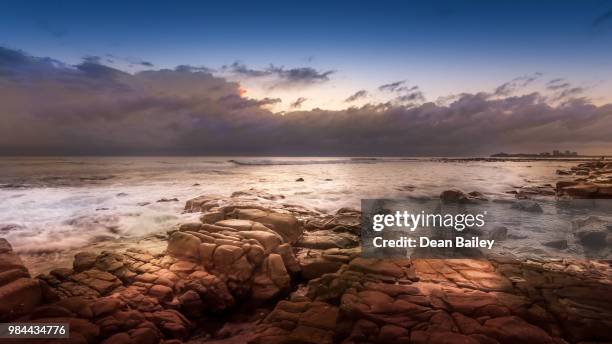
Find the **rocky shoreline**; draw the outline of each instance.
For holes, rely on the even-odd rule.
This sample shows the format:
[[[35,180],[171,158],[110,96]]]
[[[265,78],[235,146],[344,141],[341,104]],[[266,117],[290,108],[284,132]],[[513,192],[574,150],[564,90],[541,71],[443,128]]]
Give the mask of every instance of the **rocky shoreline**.
[[[72,269],[63,268],[32,278],[8,242],[0,238],[0,322],[70,322],[71,336],[69,340],[41,340],[35,342],[97,343],[515,343],[612,342],[612,282],[612,269],[609,261],[541,260],[519,260],[503,257],[484,259],[365,259],[360,256],[360,211],[344,208],[332,215],[281,203],[274,195],[248,190],[226,197],[206,195],[187,201],[184,211],[202,214],[199,222],[188,223],[168,232],[166,251],[154,254],[138,247],[100,253],[84,252],[76,254]],[[612,181],[611,165],[599,161],[577,165],[577,184],[556,184],[557,197],[605,198]],[[569,188],[587,189],[596,184],[596,192],[578,193]]]

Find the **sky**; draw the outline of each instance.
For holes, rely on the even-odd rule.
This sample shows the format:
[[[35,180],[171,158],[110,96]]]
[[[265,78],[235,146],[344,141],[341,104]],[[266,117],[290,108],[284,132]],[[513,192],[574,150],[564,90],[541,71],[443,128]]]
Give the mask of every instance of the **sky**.
[[[55,154],[232,154],[295,155],[486,155],[498,151],[570,149],[590,154],[612,153],[611,119],[612,85],[612,1],[309,1],[305,2],[257,1],[206,2],[202,1],[91,2],[10,0],[0,2],[0,133],[0,155]]]

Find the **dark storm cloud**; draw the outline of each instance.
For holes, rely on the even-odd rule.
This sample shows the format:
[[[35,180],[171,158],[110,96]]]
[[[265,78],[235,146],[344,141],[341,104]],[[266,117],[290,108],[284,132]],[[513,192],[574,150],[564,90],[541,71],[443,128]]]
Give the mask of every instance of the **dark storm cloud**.
[[[286,69],[283,67],[279,67],[271,66],[268,70],[272,73],[277,75],[281,79],[288,83],[307,84],[319,83],[329,81],[329,76],[335,72],[330,70],[326,71],[318,71],[310,67],[306,67]]]
[[[237,61],[229,65],[223,66],[222,69],[241,76],[248,77],[258,77],[269,76],[271,73],[267,70],[257,70],[249,68],[245,65]]]
[[[556,149],[561,146],[580,151],[587,149],[610,150],[612,146],[609,130],[612,126],[612,104],[597,106],[580,97],[584,92],[569,88],[559,106],[547,103],[543,95],[536,93],[518,96],[495,96],[491,93],[459,94],[443,104],[422,101],[420,90],[409,87],[396,96],[406,96],[409,104],[394,102],[371,104],[334,111],[316,109],[308,111],[292,111],[282,115],[271,112],[267,107],[281,101],[274,98],[255,99],[244,97],[239,84],[211,74],[186,68],[150,70],[132,74],[90,62],[69,66],[52,59],[31,57],[18,51],[0,50],[0,154],[9,155],[44,154],[120,154],[311,155],[457,155],[488,154],[500,151],[536,151]]]
[[[295,101],[290,104],[290,108],[294,109],[298,109],[301,108],[302,104],[308,100],[309,99],[302,97],[300,97],[295,100]]]
[[[363,98],[367,97],[368,93],[366,90],[359,90],[357,92],[345,99],[345,102],[349,103],[352,102],[356,101]]]
[[[393,92],[395,91],[407,81],[403,80],[402,81],[398,81],[386,84],[384,84],[378,87],[379,92],[380,91],[384,91]]]
[[[250,108],[263,106],[276,104],[281,102],[281,99],[277,98],[264,98],[259,100],[255,99],[245,98],[237,94],[232,94],[223,96],[218,99],[219,103],[224,106],[228,108],[233,110],[242,109],[246,109]]]
[[[272,87],[283,86],[306,85],[326,82],[330,80],[330,76],[335,72],[331,70],[325,71],[319,71],[310,67],[288,68],[271,65],[264,69],[252,69],[239,62],[235,62],[230,65],[223,66],[222,70],[227,71],[236,75],[249,78],[270,77],[277,79],[277,81]]]

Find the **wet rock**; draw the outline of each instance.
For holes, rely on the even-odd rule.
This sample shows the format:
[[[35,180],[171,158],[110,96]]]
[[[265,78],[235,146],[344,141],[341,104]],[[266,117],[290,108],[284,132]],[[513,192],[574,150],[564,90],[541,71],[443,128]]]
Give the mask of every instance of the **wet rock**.
[[[596,216],[589,216],[589,217],[578,219],[572,221],[572,229],[579,242],[586,247],[592,249],[600,249],[607,246],[612,240],[608,240],[608,238],[612,239],[612,224]]]
[[[300,260],[300,265],[303,277],[308,280],[312,279],[317,278],[325,274],[330,273],[336,272],[344,264],[340,261],[337,261],[325,259],[325,258],[320,257],[318,258],[312,258]]]
[[[20,258],[14,253],[10,244],[4,239],[0,237],[0,321],[8,321],[30,312],[42,303],[43,299],[43,292],[39,280],[31,279],[27,270],[24,266]]]
[[[456,189],[452,189],[450,190],[446,190],[441,193],[440,196],[441,201],[447,203],[466,203],[470,202],[470,198],[467,194],[460,190]]]
[[[536,213],[542,213],[543,209],[541,207],[537,202],[528,200],[521,200],[517,202],[516,202],[511,205],[511,208],[514,209],[527,212]]]
[[[176,257],[197,260],[199,260],[199,245],[201,244],[201,240],[197,237],[191,234],[187,233],[179,232],[175,232],[169,238],[167,250],[169,254]]]
[[[200,220],[202,223],[209,224],[213,224],[219,221],[225,220],[224,219],[224,213],[220,211],[210,211],[204,213],[200,216]]]
[[[565,239],[560,239],[556,240],[548,241],[541,244],[548,247],[551,247],[557,249],[567,249],[568,245],[567,240]]]
[[[296,242],[298,238],[302,235],[303,229],[294,215],[265,211],[258,209],[241,209],[237,208],[227,217],[245,220],[249,220],[257,222],[268,228],[270,228],[281,236],[285,242],[292,244]]]
[[[16,318],[31,311],[37,306],[42,303],[42,292],[38,281],[30,278],[24,278],[22,277],[0,286],[0,320],[8,320]]]
[[[304,182],[304,178],[300,177],[301,178],[298,178],[294,181],[299,182]]]
[[[306,232],[293,246],[315,249],[326,250],[324,249],[336,248],[343,249],[357,246],[359,243],[359,238],[349,233],[339,233],[329,230],[319,230],[321,231]]]
[[[503,226],[499,226],[495,228],[489,233],[489,238],[494,240],[497,241],[502,241],[507,239],[508,235],[508,231],[507,227]]]
[[[96,262],[97,255],[93,253],[89,252],[80,252],[75,255],[73,263],[73,270],[79,272],[93,268]]]

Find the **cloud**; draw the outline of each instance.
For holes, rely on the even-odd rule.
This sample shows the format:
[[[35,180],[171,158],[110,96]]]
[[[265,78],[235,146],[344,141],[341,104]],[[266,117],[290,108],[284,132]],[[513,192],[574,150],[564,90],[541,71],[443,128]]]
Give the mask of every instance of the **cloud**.
[[[378,90],[381,91],[394,92],[398,90],[398,88],[406,82],[405,80],[401,80],[403,81],[398,81],[386,84],[384,84],[378,87]]]
[[[547,89],[552,91],[556,91],[570,87],[570,83],[565,81],[565,79],[561,78],[555,78],[557,79],[553,79],[548,82],[547,81],[546,87]]]
[[[185,72],[198,73],[196,72],[209,73],[213,73],[214,69],[202,66],[183,65],[179,65],[175,67],[175,71]]]
[[[302,97],[300,97],[295,100],[295,101],[290,104],[290,108],[294,109],[298,109],[301,108],[302,104],[308,100],[309,99]]]
[[[535,74],[522,76],[517,77],[512,80],[501,85],[496,88],[493,95],[500,96],[507,96],[523,88],[528,86],[538,79],[543,73],[536,72]]]
[[[395,101],[402,103],[422,102],[426,100],[422,92],[417,90],[418,91],[411,91],[406,93],[406,94],[399,96],[395,98]]]
[[[331,70],[321,72],[314,69],[315,68],[307,67],[285,69],[281,67],[270,66],[268,70],[272,73],[277,75],[280,79],[287,83],[294,84],[309,84],[320,83],[325,82],[330,80],[329,76],[335,72]]]
[[[129,57],[122,57],[111,54],[106,54],[105,57],[107,62],[112,63],[119,61],[125,63],[131,67],[138,66],[143,67],[147,67],[149,68],[154,67],[154,63],[139,58]],[[101,57],[98,61],[100,64],[102,61]]]
[[[335,73],[333,70],[321,71],[308,67],[288,68],[271,65],[269,67],[262,69],[252,69],[239,62],[235,62],[230,65],[225,65],[220,69],[241,77],[252,78],[270,77],[276,79],[272,87],[284,86],[309,85],[326,82],[330,80],[330,76]]]
[[[367,97],[368,93],[366,90],[360,90],[358,91],[347,98],[345,100],[346,103],[348,103],[356,101],[363,98]]]
[[[568,91],[559,105],[548,104],[540,93],[493,97],[491,93],[462,93],[439,103],[425,102],[410,87],[395,96],[406,96],[409,103],[392,102],[368,104],[334,111],[320,109],[291,111],[282,115],[271,111],[268,106],[279,103],[281,99],[271,98],[256,99],[245,97],[238,84],[204,71],[185,68],[150,70],[131,73],[86,61],[74,67],[48,57],[33,57],[16,50],[0,48],[0,155],[46,154],[51,155],[79,154],[84,155],[158,155],[171,154],[194,155],[330,155],[342,156],[377,155],[484,155],[502,151],[536,152],[555,149],[571,149],[583,153],[602,154],[611,150],[612,104],[594,105],[580,97],[584,91]]]
[[[564,89],[558,93],[556,97],[554,98],[557,100],[564,100],[570,98],[574,98],[584,92],[584,88],[582,87],[576,87],[568,88],[564,87]]]
[[[600,27],[612,20],[612,9],[610,9],[595,18],[592,23],[592,26],[596,28]]]
[[[222,67],[222,69],[241,76],[248,77],[262,77],[271,75],[270,70],[258,70],[249,68],[245,65],[237,61],[230,65],[226,65]]]

